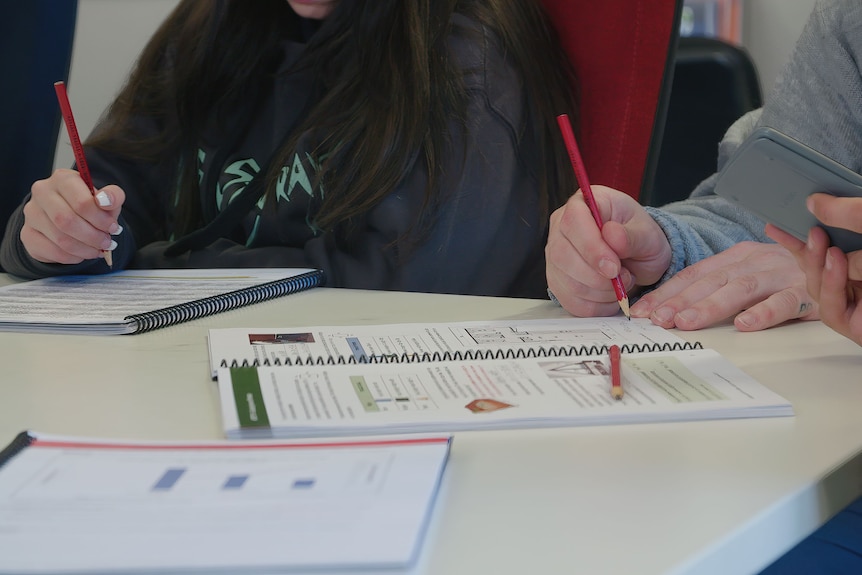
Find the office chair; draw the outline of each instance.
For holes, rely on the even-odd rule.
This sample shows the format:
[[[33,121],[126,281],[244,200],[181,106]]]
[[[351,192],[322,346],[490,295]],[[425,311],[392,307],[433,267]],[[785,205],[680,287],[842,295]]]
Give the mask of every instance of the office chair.
[[[0,57],[6,80],[0,94],[0,171],[3,189],[0,195],[0,230],[4,230],[11,213],[20,203],[34,181],[48,177],[52,173],[61,117],[53,85],[57,81],[68,81],[73,39],[77,15],[77,0],[27,0],[10,4],[0,20]]]
[[[745,113],[762,105],[761,86],[756,68],[749,54],[742,48],[716,38],[698,37],[682,37],[678,43],[669,105],[652,195],[646,203],[657,206],[686,198],[701,181],[715,172],[717,167],[718,144],[731,124]]]
[[[683,0],[542,0],[545,8],[555,25],[563,46],[574,66],[580,93],[580,129],[577,136],[591,184],[612,186],[638,199],[649,195],[657,161],[671,85],[673,57],[678,36]]]

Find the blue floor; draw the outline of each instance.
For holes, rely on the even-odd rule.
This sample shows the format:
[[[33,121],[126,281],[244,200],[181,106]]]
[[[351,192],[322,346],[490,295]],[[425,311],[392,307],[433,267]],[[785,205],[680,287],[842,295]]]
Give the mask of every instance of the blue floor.
[[[761,575],[828,575],[862,574],[862,497],[853,502],[813,533],[761,572]]]

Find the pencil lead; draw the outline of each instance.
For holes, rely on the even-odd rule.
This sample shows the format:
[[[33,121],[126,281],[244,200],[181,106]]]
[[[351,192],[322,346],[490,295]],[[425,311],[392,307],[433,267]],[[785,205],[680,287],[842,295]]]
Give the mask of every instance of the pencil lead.
[[[630,311],[629,301],[627,297],[623,297],[625,298],[620,299],[618,303],[622,311],[625,316],[629,321],[631,320]]]

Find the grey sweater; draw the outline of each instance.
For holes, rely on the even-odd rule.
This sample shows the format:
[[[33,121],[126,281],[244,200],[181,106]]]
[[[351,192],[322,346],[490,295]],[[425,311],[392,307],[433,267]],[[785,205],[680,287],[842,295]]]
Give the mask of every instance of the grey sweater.
[[[730,128],[718,148],[718,168],[719,172],[748,135],[759,125],[770,126],[783,132],[841,163],[855,172],[862,172],[862,75],[858,63],[862,58],[862,3],[858,0],[819,0],[773,90],[763,107],[742,117]],[[646,208],[666,233],[672,249],[671,264],[661,281],[665,280],[685,267],[745,240],[771,242],[763,233],[764,222],[714,194],[717,172],[702,182],[688,199],[658,208]]]

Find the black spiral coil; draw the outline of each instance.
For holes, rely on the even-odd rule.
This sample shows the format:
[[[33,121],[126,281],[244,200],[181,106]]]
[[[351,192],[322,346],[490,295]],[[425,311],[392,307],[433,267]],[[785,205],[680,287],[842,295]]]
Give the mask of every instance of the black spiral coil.
[[[19,433],[10,444],[0,451],[0,468],[16,455],[35,441],[35,439],[29,432],[25,431]]]
[[[124,319],[135,326],[134,333],[141,333],[246,306],[308,289],[322,284],[324,278],[322,270],[315,270],[297,276],[276,280],[258,285],[184,303],[149,312],[129,316]]]
[[[608,345],[591,346],[534,347],[513,349],[440,351],[431,352],[354,356],[311,356],[287,358],[221,361],[221,367],[299,366],[321,365],[380,364],[424,363],[429,362],[540,358],[592,356],[602,355],[608,352]],[[624,344],[619,347],[623,353],[635,353],[691,350],[704,348],[700,342],[677,342],[671,343]]]

